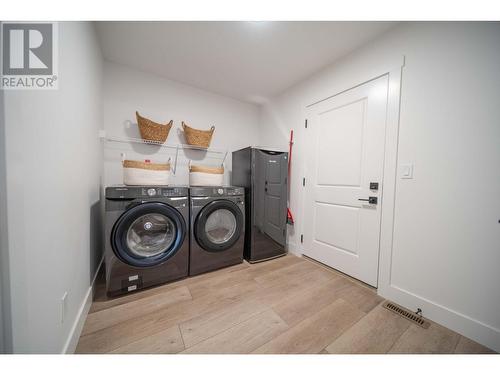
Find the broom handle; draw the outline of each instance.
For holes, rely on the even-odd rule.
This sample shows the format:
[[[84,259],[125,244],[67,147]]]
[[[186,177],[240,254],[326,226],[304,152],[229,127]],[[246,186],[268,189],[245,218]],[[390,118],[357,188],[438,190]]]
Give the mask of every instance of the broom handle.
[[[292,151],[293,141],[293,131],[292,129],[290,135],[289,148],[289,152],[288,169],[288,176],[290,179],[291,169]]]

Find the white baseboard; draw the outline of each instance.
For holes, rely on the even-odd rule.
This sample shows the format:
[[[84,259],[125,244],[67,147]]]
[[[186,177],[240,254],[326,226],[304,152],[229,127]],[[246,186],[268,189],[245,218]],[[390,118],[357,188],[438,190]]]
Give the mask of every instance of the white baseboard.
[[[103,263],[104,257],[100,261],[93,279],[91,284],[83,300],[75,320],[69,334],[61,353],[64,354],[74,354],[86,319],[92,303],[95,289],[95,282],[98,274]]]
[[[393,285],[386,287],[379,287],[378,294],[385,298],[395,302],[413,311],[417,311],[417,308],[421,308],[425,317],[481,344],[497,352],[500,352],[500,330],[453,310],[417,295]]]
[[[290,242],[288,243],[287,244],[287,248],[288,252],[294,255],[299,257],[302,256],[302,253],[299,246],[296,243]]]

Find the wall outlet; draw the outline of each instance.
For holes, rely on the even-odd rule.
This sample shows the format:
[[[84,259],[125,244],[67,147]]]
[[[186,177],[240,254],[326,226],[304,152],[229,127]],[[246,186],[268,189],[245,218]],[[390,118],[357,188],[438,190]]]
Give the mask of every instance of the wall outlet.
[[[66,317],[67,311],[67,302],[68,292],[66,291],[63,295],[61,299],[61,324],[64,323]]]

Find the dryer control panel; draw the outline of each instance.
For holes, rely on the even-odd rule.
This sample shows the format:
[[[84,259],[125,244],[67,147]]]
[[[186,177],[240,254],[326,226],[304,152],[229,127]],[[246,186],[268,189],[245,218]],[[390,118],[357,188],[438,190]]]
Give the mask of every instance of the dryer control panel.
[[[230,187],[226,188],[226,194],[230,196],[239,195],[244,195],[244,188],[240,187]]]
[[[193,197],[214,197],[233,196],[237,196],[246,194],[243,187],[226,186],[227,187],[190,187],[190,195]]]

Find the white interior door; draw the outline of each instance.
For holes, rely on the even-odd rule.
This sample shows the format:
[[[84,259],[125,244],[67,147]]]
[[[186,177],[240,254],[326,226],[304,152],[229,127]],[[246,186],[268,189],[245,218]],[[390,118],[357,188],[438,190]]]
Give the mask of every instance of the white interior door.
[[[347,91],[310,107],[308,111],[308,124],[306,134],[309,144],[307,149],[303,253],[308,256],[375,287],[377,282],[381,210],[385,129],[388,86],[388,77],[384,76]],[[370,197],[376,198],[376,203],[361,200]],[[378,188],[370,187],[370,183],[378,183]]]

